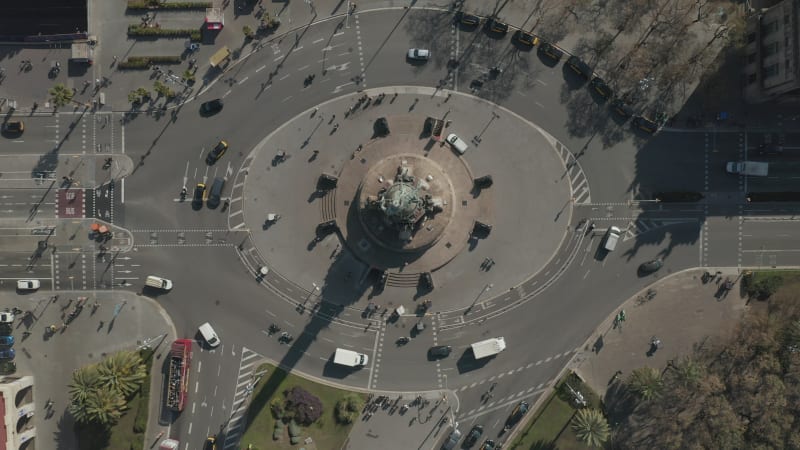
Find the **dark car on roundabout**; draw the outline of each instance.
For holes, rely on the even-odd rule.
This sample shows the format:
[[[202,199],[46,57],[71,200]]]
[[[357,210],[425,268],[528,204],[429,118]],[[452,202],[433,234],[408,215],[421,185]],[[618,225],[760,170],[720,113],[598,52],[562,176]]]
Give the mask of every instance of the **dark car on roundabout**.
[[[563,55],[563,51],[551,44],[546,42],[542,42],[539,46],[538,50],[540,54],[550,59],[554,64],[559,62]]]
[[[475,15],[467,13],[461,12],[457,14],[457,20],[463,25],[469,27],[475,27],[479,25],[481,21],[479,17]]]
[[[588,81],[592,75],[593,72],[590,66],[583,61],[577,56],[574,55],[569,57],[566,63],[569,68],[577,75],[585,81]]]
[[[488,21],[486,25],[486,30],[490,32],[498,35],[503,36],[508,32],[509,28],[508,24],[507,24],[496,19],[491,19],[493,20]]]
[[[434,346],[430,348],[428,352],[431,357],[436,358],[444,358],[450,355],[452,351],[452,347],[443,345],[441,346]]]
[[[223,103],[221,99],[214,99],[209,101],[208,101],[201,104],[200,109],[201,114],[205,116],[215,115],[223,109]]]
[[[522,45],[532,47],[538,44],[539,40],[532,34],[525,32],[519,29],[514,36],[514,40]]]
[[[645,275],[653,273],[659,270],[663,267],[663,261],[660,259],[655,259],[643,263],[639,266],[638,271],[640,275]]]
[[[610,105],[612,111],[618,115],[621,119],[627,119],[634,115],[635,112],[632,106],[624,101],[623,99],[617,98],[612,101]]]
[[[206,161],[207,165],[213,165],[224,155],[228,148],[228,143],[223,140],[218,143],[207,156]]]
[[[4,134],[15,135],[21,135],[24,130],[24,122],[20,120],[10,120],[12,121],[7,121],[3,123],[2,127],[2,131]]]
[[[595,77],[591,80],[590,84],[592,88],[603,100],[607,100],[612,97],[613,93],[611,89],[603,79],[599,77]]]
[[[484,429],[482,425],[475,425],[470,431],[464,441],[463,446],[464,448],[468,448],[473,446],[479,440],[483,433]]]
[[[192,205],[194,208],[198,209],[202,207],[203,200],[206,188],[206,185],[203,183],[198,183],[195,188],[193,196]]]
[[[510,414],[508,418],[504,427],[504,430],[508,430],[518,423],[522,418],[530,409],[528,402],[524,401],[520,401],[515,407]]]

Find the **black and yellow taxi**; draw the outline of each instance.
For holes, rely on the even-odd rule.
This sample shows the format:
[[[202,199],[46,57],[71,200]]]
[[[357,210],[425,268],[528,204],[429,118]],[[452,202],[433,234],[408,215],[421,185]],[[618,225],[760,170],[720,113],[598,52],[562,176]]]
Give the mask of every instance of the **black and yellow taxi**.
[[[578,56],[573,55],[568,58],[566,63],[569,68],[577,75],[585,81],[588,81],[592,75],[593,72],[590,66],[580,59]]]
[[[538,44],[539,39],[532,34],[525,32],[519,29],[514,36],[514,40],[522,45],[532,47]]]
[[[481,21],[479,17],[475,15],[463,12],[459,12],[457,15],[457,21],[461,24],[467,27],[475,27],[479,25]]]
[[[206,189],[206,185],[203,183],[197,183],[194,190],[192,202],[193,207],[198,208],[202,207],[203,202]]]
[[[593,90],[601,97],[605,100],[607,100],[613,96],[613,92],[606,82],[602,78],[598,77],[594,77],[590,83]]]
[[[555,63],[558,63],[561,59],[563,55],[563,51],[562,51],[553,45],[547,42],[542,42],[539,46],[538,50],[540,54],[545,56],[550,59]]]
[[[610,106],[612,111],[622,118],[626,119],[634,115],[634,111],[632,106],[627,103],[622,99],[616,98],[611,102]]]
[[[650,134],[654,134],[659,129],[658,124],[654,121],[650,119],[643,116],[636,116],[632,122],[632,126],[640,130]]]
[[[221,140],[207,156],[206,161],[207,164],[212,165],[218,161],[225,153],[228,148],[228,144],[225,140]]]
[[[24,122],[20,120],[10,120],[5,122],[4,122],[2,126],[2,130],[4,133],[17,135],[24,133]]]
[[[217,450],[216,441],[217,440],[216,436],[208,436],[204,444],[203,450]]]
[[[486,25],[486,29],[490,32],[499,35],[506,35],[509,29],[509,25],[496,19],[491,19],[493,20],[488,21]]]

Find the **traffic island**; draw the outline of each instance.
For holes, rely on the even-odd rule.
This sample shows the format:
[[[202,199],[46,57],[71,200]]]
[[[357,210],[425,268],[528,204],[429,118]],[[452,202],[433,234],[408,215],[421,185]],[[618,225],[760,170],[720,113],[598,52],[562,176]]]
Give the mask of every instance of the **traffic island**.
[[[366,394],[347,391],[322,384],[288,373],[270,364],[261,364],[255,372],[261,376],[252,388],[252,396],[242,425],[244,430],[238,447],[254,450],[280,449],[293,449],[300,445],[308,449],[324,449],[343,448],[352,427],[361,412],[366,401]]]

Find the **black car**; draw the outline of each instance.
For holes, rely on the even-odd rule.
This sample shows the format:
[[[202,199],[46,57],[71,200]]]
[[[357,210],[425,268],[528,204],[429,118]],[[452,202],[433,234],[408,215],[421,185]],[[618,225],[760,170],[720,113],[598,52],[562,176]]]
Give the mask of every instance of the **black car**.
[[[495,19],[489,21],[486,25],[486,29],[493,33],[504,35],[508,32],[509,28],[508,24],[499,21]]]
[[[458,21],[462,24],[469,27],[474,27],[480,24],[480,19],[478,16],[466,13],[460,12],[457,17]]]
[[[434,346],[429,349],[429,354],[431,357],[442,358],[449,356],[452,350],[452,346]]]
[[[588,81],[593,72],[590,66],[584,62],[577,56],[574,55],[569,57],[566,63],[569,68],[584,80]]]
[[[475,425],[468,434],[464,441],[464,447],[470,447],[474,445],[478,441],[482,435],[484,429],[482,425]]]
[[[610,106],[611,106],[612,111],[624,119],[626,119],[633,116],[634,112],[633,108],[623,100],[618,98],[612,101]]]
[[[538,39],[533,35],[520,30],[515,34],[514,39],[521,44],[532,47],[538,42]]]
[[[658,125],[653,121],[647,118],[640,116],[638,116],[633,119],[632,124],[635,127],[641,130],[650,134],[654,134],[658,129]]]
[[[201,104],[200,109],[201,114],[206,115],[211,115],[215,114],[219,112],[223,109],[223,103],[221,99],[215,99],[208,101]]]
[[[529,410],[529,405],[526,401],[522,401],[518,403],[512,411],[507,420],[504,429],[507,430],[509,429],[519,422],[522,418]]]
[[[650,261],[645,262],[640,265],[638,271],[641,274],[648,274],[653,273],[657,271],[663,267],[663,261],[660,259],[655,259]]]
[[[207,155],[206,162],[207,164],[212,165],[218,161],[225,153],[228,148],[228,145],[226,141],[220,141],[211,152]]]
[[[15,134],[21,134],[24,130],[24,125],[23,121],[8,121],[3,123],[2,128],[3,133]]]
[[[562,51],[551,44],[546,42],[542,42],[539,47],[539,52],[552,60],[556,63],[559,62],[563,55],[563,51]]]
[[[197,208],[199,208],[202,206],[203,198],[205,193],[206,185],[203,183],[198,183],[195,188],[193,196],[192,205]]]
[[[596,77],[591,80],[591,86],[597,94],[605,100],[607,100],[612,97],[613,93],[611,89],[604,80],[598,77]]]

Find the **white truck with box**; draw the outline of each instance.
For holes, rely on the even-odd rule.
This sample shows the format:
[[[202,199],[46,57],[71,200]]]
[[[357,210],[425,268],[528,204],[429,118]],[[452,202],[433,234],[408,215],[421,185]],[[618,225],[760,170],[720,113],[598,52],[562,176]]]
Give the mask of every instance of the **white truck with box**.
[[[351,350],[337,348],[334,355],[333,363],[351,367],[360,367],[366,365],[368,362],[368,356]]]
[[[145,284],[146,286],[167,291],[172,289],[173,285],[172,281],[167,279],[162,278],[157,276],[149,275],[151,276],[147,276]]]
[[[497,337],[488,339],[471,344],[471,346],[475,359],[480,359],[496,355],[503,351],[506,347],[504,337]]]
[[[743,161],[735,162],[731,162],[727,162],[726,169],[727,173],[754,176],[768,176],[768,162]]]
[[[609,252],[614,251],[619,240],[621,235],[621,230],[615,226],[611,226],[607,231],[603,245],[604,249]]]

